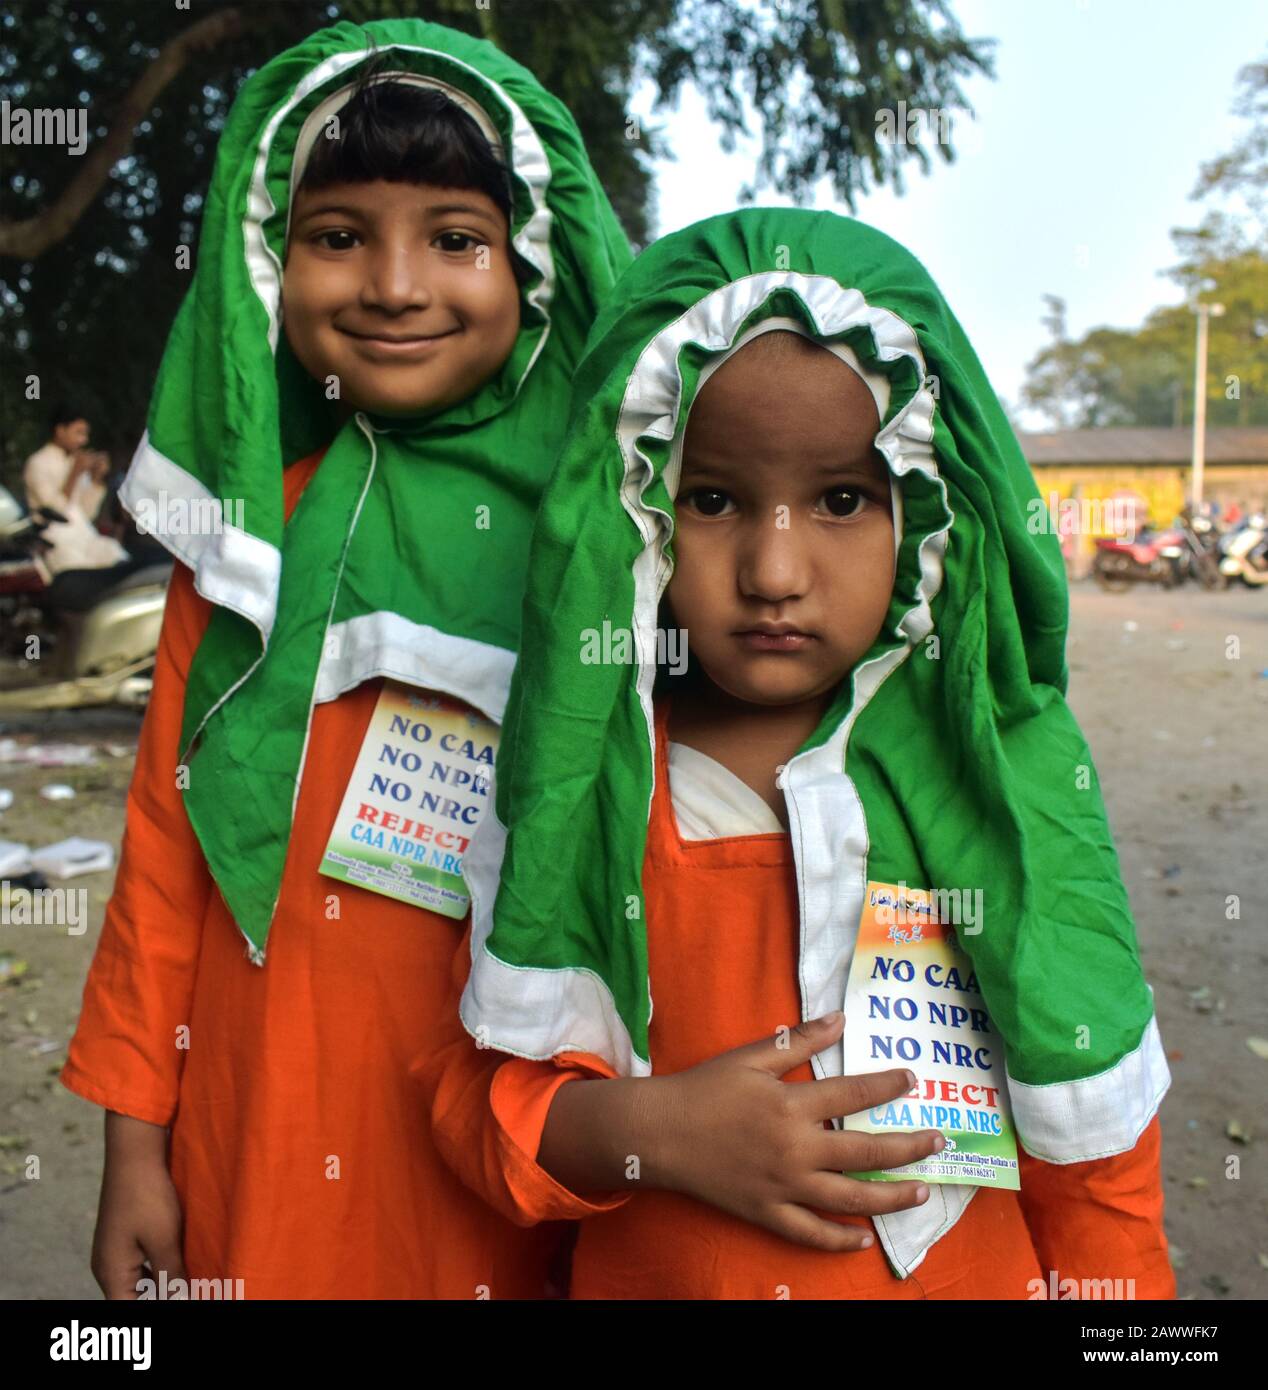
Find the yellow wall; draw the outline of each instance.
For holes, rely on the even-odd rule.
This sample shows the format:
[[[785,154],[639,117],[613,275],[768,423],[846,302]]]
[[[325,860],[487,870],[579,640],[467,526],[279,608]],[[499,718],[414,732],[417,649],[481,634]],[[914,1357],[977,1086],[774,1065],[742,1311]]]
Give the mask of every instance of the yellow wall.
[[[1054,491],[1060,499],[1073,496],[1077,485],[1081,497],[1087,500],[1104,500],[1126,488],[1145,497],[1149,507],[1149,519],[1154,525],[1165,526],[1171,523],[1184,505],[1190,474],[1188,466],[1136,468],[1110,465],[1083,467],[1039,467],[1031,469],[1044,500]],[[1223,507],[1235,499],[1245,510],[1261,510],[1268,507],[1268,465],[1208,465],[1205,470],[1204,494],[1207,501],[1219,501]]]
[[[1042,499],[1050,507],[1053,493],[1059,501],[1076,495],[1084,501],[1103,501],[1127,489],[1140,495],[1148,502],[1148,521],[1159,528],[1170,526],[1185,504],[1190,478],[1189,466],[1134,468],[1130,466],[1084,466],[1078,467],[1041,467],[1031,468]],[[1224,510],[1234,500],[1246,511],[1268,511],[1268,465],[1208,465],[1205,471],[1204,500],[1219,503]],[[1074,534],[1062,536],[1062,550],[1070,578],[1083,578],[1090,572],[1095,551],[1095,532],[1080,529]]]

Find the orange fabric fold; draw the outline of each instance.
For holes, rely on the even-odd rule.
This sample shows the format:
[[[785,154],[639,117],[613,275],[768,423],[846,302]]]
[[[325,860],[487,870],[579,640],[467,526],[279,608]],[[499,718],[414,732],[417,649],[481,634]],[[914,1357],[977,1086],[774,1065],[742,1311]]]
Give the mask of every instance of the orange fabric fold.
[[[1052,1296],[1074,1297],[1067,1285],[1077,1286],[1079,1297],[1094,1297],[1093,1287],[1107,1280],[1116,1297],[1174,1299],[1176,1286],[1163,1225],[1164,1200],[1161,1179],[1161,1126],[1156,1114],[1131,1151],[1086,1163],[1059,1165],[1044,1162],[1020,1151],[1022,1208]]]
[[[434,1137],[438,1150],[461,1181],[502,1216],[520,1226],[577,1219],[613,1209],[629,1199],[626,1194],[591,1199],[574,1194],[553,1179],[536,1161],[547,1114],[558,1090],[569,1082],[613,1075],[599,1058],[573,1053],[545,1063],[507,1056],[495,1050],[479,1048],[461,1026],[458,1009],[470,966],[470,929],[454,958],[448,1014],[452,1033],[446,1045],[417,1060],[413,1069],[431,1111]]]

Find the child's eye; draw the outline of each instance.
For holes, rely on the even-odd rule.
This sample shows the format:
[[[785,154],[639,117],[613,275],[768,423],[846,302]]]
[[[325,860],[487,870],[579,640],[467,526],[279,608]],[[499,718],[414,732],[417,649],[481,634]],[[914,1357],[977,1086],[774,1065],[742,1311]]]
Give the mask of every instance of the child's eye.
[[[684,499],[691,508],[703,515],[712,517],[724,514],[733,501],[728,494],[716,489],[696,489],[685,495]]]
[[[464,253],[481,244],[475,236],[465,233],[452,231],[440,234],[436,240],[436,244],[441,250],[449,252]]]
[[[312,239],[326,249],[333,251],[342,251],[350,249],[356,244],[357,239],[353,233],[342,229],[328,229],[317,233]]]
[[[823,498],[827,510],[834,516],[842,518],[853,516],[863,507],[865,500],[862,494],[857,490],[841,487],[828,490]]]

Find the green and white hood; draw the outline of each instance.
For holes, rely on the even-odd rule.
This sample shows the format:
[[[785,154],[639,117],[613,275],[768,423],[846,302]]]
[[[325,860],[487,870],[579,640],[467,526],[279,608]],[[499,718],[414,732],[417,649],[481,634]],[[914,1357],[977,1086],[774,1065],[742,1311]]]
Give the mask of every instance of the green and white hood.
[[[902,498],[895,586],[884,629],[784,774],[800,906],[799,983],[806,1020],[840,1008],[868,880],[983,892],[981,932],[961,936],[1004,1046],[1014,1119],[1027,1151],[1052,1163],[1075,1163],[1130,1150],[1156,1111],[1170,1081],[1090,751],[1065,702],[1068,595],[1057,537],[1027,529],[1028,504],[1039,495],[1020,448],[970,344],[922,265],[891,239],[860,223],[822,212],[752,209],[705,221],[654,244],[623,277],[595,325],[577,376],[568,442],[541,503],[531,548],[520,651],[497,766],[496,804],[464,860],[473,900],[473,965],[462,1007],[464,1024],[487,1044],[532,1059],[573,1052],[598,1054],[623,1075],[649,1074],[647,952],[641,881],[655,766],[652,706],[658,606],[671,573],[677,463],[689,409],[704,375],[771,321],[852,353],[865,375],[888,379],[888,403],[875,441]],[[939,1185],[927,1206],[876,1221],[892,1262],[905,1275],[962,1212],[974,1189]],[[636,665],[582,664],[579,635],[607,623],[632,630]],[[842,1073],[839,1044],[813,1059],[819,1077]]]
[[[500,721],[517,649],[524,566],[538,494],[558,453],[571,377],[594,316],[631,254],[569,114],[526,70],[490,44],[417,20],[325,28],[266,64],[246,82],[227,119],[207,200],[196,271],[166,347],[148,421],[121,495],[128,509],[194,572],[196,588],[217,607],[189,673],[181,748],[189,769],[185,804],[213,875],[257,963],[276,907],[314,707],[379,674],[455,696]],[[507,363],[476,395],[441,413],[404,421],[358,414],[340,427],[324,388],[299,367],[280,328],[281,289],[290,205],[315,137],[350,97],[366,61],[383,58],[383,77],[440,89],[473,116],[511,170],[513,245],[532,271],[522,289],[522,328]],[[284,524],[282,468],[326,445],[328,450],[289,522]]]

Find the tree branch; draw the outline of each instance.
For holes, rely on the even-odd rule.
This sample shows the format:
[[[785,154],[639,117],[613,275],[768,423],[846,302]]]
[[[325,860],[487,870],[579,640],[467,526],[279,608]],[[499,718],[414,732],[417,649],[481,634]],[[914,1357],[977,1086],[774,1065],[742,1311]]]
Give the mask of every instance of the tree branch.
[[[85,156],[78,171],[52,205],[27,220],[0,219],[0,255],[31,261],[66,237],[101,190],[113,166],[131,151],[136,129],[165,87],[180,73],[193,55],[210,50],[242,33],[246,27],[241,10],[232,7],[204,17],[180,35],[168,42],[125,96],[105,137]]]

